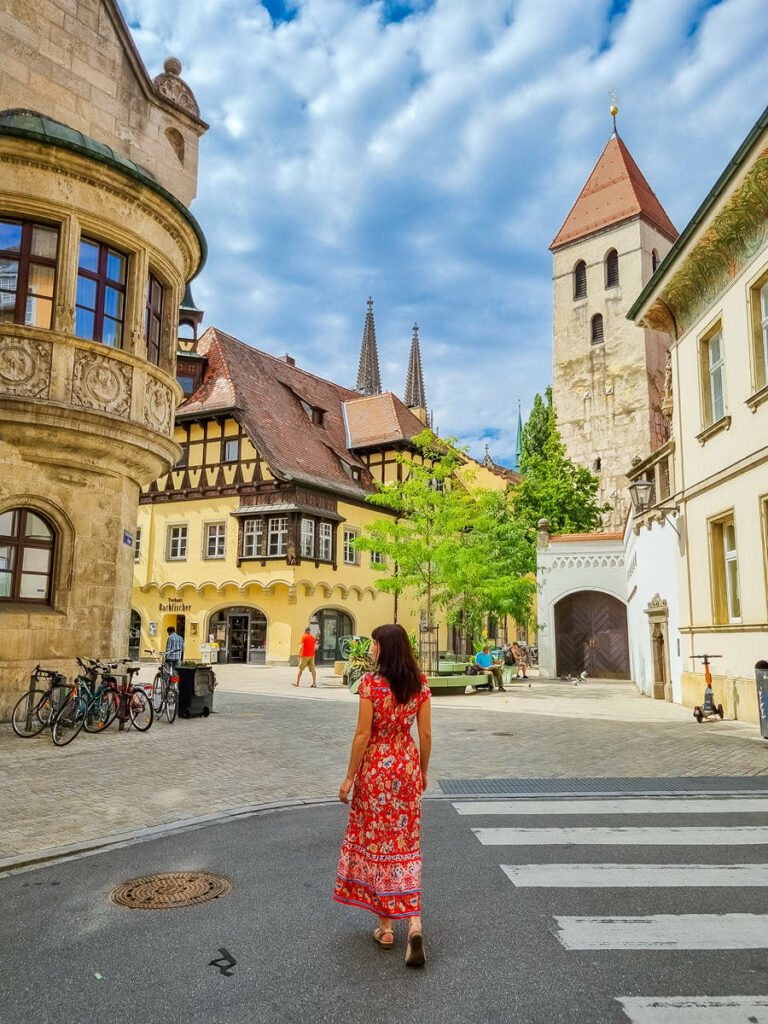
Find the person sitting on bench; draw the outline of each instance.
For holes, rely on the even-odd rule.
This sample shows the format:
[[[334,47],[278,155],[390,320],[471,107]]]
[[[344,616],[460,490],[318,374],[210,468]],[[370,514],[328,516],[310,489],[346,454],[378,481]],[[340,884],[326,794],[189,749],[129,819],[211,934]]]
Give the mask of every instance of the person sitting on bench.
[[[483,674],[489,677],[490,690],[493,690],[494,678],[500,691],[504,692],[501,666],[495,662],[490,652],[489,646],[485,644],[480,652],[475,655],[475,663]]]

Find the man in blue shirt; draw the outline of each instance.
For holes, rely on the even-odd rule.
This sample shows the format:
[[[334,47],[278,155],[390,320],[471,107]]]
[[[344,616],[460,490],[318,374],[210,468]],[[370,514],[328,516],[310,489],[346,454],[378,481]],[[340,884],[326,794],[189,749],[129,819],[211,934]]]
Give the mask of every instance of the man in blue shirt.
[[[495,678],[499,691],[504,692],[502,672],[501,666],[494,661],[487,643],[475,657],[475,663],[481,671],[484,674],[489,678],[491,692],[493,689],[493,683]]]
[[[174,627],[170,626],[167,630],[168,636],[165,651],[165,660],[167,665],[177,667],[182,659],[184,647],[184,639],[176,632]]]

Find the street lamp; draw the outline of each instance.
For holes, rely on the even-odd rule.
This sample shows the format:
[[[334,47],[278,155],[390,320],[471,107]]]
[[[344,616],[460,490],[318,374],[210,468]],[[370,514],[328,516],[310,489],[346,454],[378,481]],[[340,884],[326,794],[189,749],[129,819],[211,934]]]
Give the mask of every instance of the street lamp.
[[[653,482],[647,478],[635,480],[629,487],[630,496],[636,513],[641,514],[648,506],[653,488]]]

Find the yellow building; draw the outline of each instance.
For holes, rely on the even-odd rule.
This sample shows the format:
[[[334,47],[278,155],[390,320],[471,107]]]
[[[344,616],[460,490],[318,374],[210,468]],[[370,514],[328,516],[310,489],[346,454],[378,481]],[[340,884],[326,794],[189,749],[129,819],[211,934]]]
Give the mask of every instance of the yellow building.
[[[768,269],[768,114],[765,110],[629,312],[636,324],[669,334],[670,348],[665,406],[672,422],[672,439],[630,474],[647,492],[637,523],[651,525],[676,511],[678,588],[682,667],[681,693],[684,704],[700,704],[704,693],[702,668],[692,655],[719,654],[712,664],[716,702],[724,705],[726,715],[756,721],[758,716],[754,670],[757,661],[768,660]]]
[[[199,659],[202,644],[213,641],[220,645],[219,660],[257,664],[294,662],[302,630],[309,624],[319,639],[317,662],[328,665],[339,659],[337,638],[358,633],[368,635],[377,623],[398,620],[409,630],[419,628],[419,610],[414,600],[396,599],[374,587],[381,573],[372,566],[373,553],[356,551],[352,545],[367,525],[390,513],[365,501],[375,482],[391,482],[403,472],[397,455],[412,450],[410,439],[424,429],[425,400],[411,410],[392,393],[359,394],[300,369],[289,355],[278,359],[211,327],[178,358],[179,379],[189,396],[177,413],[175,438],[183,453],[175,467],[142,492],[139,511],[132,620],[132,655],[164,645],[168,625],[185,635],[185,656]],[[487,460],[485,465],[472,462],[477,485],[504,487],[516,476]],[[376,357],[374,345],[363,346],[361,391],[366,389],[366,375]],[[456,649],[455,636],[443,624],[437,637],[440,649]],[[370,304],[365,335],[371,343],[373,324]]]
[[[76,656],[113,657],[123,653],[130,611],[133,536],[139,488],[167,470],[179,456],[173,438],[175,405],[182,393],[175,381],[178,307],[186,286],[204,260],[205,241],[188,208],[196,189],[198,139],[207,128],[173,58],[154,79],[148,76],[115,0],[72,0],[64,6],[51,0],[30,0],[5,7],[0,22],[0,599],[0,717],[6,717],[36,662],[73,674]]]

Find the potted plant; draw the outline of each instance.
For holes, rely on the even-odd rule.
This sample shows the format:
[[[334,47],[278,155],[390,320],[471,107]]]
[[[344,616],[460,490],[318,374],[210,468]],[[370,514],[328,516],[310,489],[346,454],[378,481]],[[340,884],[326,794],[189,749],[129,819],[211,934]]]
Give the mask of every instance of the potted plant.
[[[355,636],[346,642],[347,658],[344,668],[344,679],[352,693],[356,693],[362,676],[367,672],[372,671],[375,666],[370,654],[371,644],[371,637],[366,637]]]

